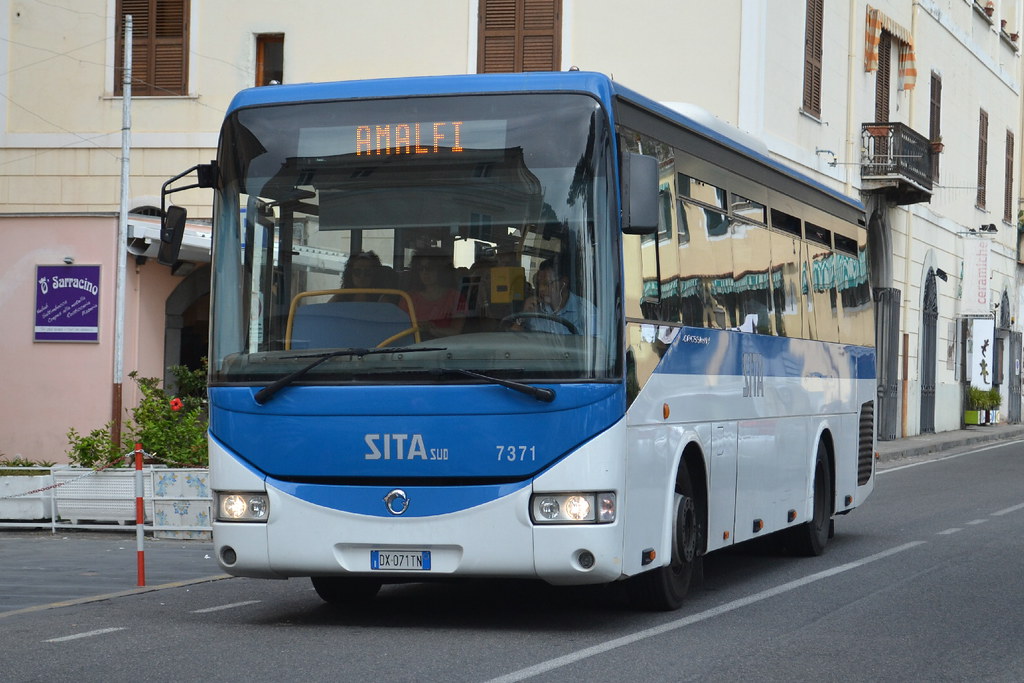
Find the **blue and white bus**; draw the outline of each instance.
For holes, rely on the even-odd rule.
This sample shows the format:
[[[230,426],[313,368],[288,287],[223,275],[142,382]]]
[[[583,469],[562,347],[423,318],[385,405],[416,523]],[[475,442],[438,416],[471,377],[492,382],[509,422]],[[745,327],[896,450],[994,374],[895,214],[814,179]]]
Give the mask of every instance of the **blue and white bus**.
[[[211,480],[215,495],[214,545],[220,566],[233,575],[271,578],[310,577],[321,598],[338,605],[365,602],[387,583],[461,577],[534,578],[558,585],[627,582],[637,604],[654,609],[678,608],[706,553],[778,532],[799,553],[820,554],[833,532],[833,517],[853,511],[873,489],[874,332],[863,206],[772,159],[757,143],[690,108],[663,106],[597,73],[569,72],[414,78],[263,87],[238,93],[226,115],[216,163],[202,166],[199,186],[215,186],[209,395]],[[184,213],[172,206],[165,232],[168,259],[173,259],[175,225]]]

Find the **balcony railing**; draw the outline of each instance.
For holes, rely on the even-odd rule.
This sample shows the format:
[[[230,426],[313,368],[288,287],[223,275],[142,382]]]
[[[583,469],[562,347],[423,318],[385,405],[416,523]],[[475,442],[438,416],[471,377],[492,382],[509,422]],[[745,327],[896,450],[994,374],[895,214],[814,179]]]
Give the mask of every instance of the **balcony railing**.
[[[902,205],[929,201],[932,193],[932,146],[925,137],[902,123],[885,122],[862,124],[862,159],[861,168],[862,188],[864,192],[885,194],[889,200]]]

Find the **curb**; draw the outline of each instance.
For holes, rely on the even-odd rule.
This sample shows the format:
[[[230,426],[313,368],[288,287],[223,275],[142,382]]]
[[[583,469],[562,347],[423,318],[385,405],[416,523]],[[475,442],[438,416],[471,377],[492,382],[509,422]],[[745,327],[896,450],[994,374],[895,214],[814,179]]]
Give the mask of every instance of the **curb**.
[[[72,606],[108,600],[116,598],[147,593],[161,590],[217,581],[232,578],[228,573],[210,576],[130,589],[109,593],[70,599],[62,601],[30,606],[0,613],[0,619],[17,615],[43,611],[56,608]]]
[[[913,457],[923,456],[975,446],[981,444],[997,442],[1007,442],[1024,438],[1024,425],[1015,425],[1014,427],[988,431],[983,428],[976,430],[959,430],[958,435],[943,438],[941,434],[922,437],[914,437],[903,441],[909,441],[921,439],[919,443],[902,444],[888,453],[884,452],[884,446],[879,449],[879,462],[888,462]],[[893,444],[900,442],[887,442]]]

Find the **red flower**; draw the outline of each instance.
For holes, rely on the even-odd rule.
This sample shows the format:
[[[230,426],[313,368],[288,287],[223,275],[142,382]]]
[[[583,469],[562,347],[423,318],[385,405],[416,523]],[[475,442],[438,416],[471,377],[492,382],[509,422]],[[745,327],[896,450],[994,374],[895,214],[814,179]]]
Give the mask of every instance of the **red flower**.
[[[180,410],[185,406],[180,398],[173,398],[170,402],[170,406],[172,411],[178,411]]]

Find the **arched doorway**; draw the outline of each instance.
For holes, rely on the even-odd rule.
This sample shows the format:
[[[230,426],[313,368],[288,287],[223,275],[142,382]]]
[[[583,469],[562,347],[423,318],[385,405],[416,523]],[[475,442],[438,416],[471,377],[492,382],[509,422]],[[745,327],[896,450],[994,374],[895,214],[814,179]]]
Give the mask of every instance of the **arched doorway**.
[[[934,269],[929,268],[926,276],[922,306],[922,320],[920,340],[921,375],[920,384],[920,433],[935,433],[935,405],[937,346],[937,325],[938,315],[936,278]]]
[[[204,264],[196,269],[182,280],[167,299],[165,306],[165,323],[164,368],[176,365],[185,365],[192,369],[200,368],[202,358],[208,356],[209,305],[210,283],[210,266]],[[165,371],[165,387],[175,379]]]

